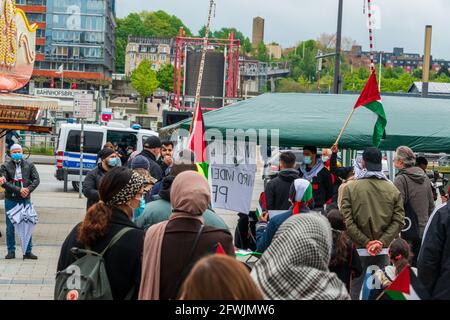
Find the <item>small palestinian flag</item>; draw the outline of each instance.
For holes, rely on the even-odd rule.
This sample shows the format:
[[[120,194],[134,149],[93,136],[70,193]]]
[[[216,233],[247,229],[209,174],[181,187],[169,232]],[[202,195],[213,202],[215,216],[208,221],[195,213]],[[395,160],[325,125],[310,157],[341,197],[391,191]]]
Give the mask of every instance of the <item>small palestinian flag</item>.
[[[190,130],[190,135],[188,143],[188,147],[195,155],[195,159],[198,172],[208,179],[208,173],[209,165],[206,159],[206,145],[204,137],[204,125],[202,112],[200,107],[198,107],[194,115]]]
[[[427,294],[425,289],[416,276],[413,270],[409,267],[405,267],[402,271],[392,283],[389,287],[386,288],[383,293],[380,297],[380,299],[385,300],[424,300],[429,298],[428,294]]]
[[[266,201],[265,192],[261,192],[260,197],[259,199],[257,208],[255,213],[258,221],[259,221],[261,216],[266,209],[267,208]]]
[[[387,120],[385,112],[382,104],[381,103],[381,98],[376,78],[375,71],[373,71],[369,77],[367,82],[356,103],[354,109],[363,106],[375,113],[378,117],[374,128],[373,135],[373,145],[376,147],[380,146],[381,140],[385,138],[385,129],[387,124]]]

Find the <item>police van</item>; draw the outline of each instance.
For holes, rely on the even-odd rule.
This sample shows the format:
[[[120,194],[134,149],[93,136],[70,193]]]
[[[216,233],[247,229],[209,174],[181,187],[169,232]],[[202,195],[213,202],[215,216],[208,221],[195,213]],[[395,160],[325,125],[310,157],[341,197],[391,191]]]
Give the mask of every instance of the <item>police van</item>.
[[[143,129],[138,125],[134,125],[130,128],[126,128],[124,124],[111,122],[107,126],[101,125],[84,125],[84,141],[83,164],[83,175],[85,175],[97,166],[97,155],[107,141],[117,145],[121,148],[126,149],[129,145],[138,151],[142,151],[144,142],[151,136],[158,136],[157,132]],[[67,192],[67,184],[70,180],[74,189],[78,191],[79,186],[80,164],[80,146],[81,124],[61,124],[58,136],[58,143],[55,151],[56,159],[56,172],[55,176],[57,180],[65,182],[64,189]]]

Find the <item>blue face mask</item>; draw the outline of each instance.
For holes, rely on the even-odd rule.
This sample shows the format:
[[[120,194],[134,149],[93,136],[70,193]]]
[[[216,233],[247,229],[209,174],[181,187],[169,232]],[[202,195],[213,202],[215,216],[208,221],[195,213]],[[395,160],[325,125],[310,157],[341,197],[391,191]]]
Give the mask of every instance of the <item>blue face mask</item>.
[[[114,167],[118,165],[118,159],[116,158],[110,158],[112,159],[108,159],[108,166],[110,167]]]
[[[308,165],[312,163],[312,161],[311,156],[304,156],[304,164]]]
[[[15,161],[19,161],[23,159],[23,154],[21,153],[13,153],[11,156],[11,158]]]

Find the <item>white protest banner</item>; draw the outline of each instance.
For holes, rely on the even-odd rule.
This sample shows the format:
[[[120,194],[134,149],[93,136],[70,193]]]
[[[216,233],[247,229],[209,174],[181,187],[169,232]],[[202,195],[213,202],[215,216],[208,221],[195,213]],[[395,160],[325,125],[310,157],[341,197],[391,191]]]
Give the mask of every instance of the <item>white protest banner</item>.
[[[223,165],[215,164],[209,167],[209,173],[211,184],[212,202],[214,208],[220,208],[243,213],[248,214],[251,208],[251,204],[255,178],[256,171],[255,166],[249,165]]]

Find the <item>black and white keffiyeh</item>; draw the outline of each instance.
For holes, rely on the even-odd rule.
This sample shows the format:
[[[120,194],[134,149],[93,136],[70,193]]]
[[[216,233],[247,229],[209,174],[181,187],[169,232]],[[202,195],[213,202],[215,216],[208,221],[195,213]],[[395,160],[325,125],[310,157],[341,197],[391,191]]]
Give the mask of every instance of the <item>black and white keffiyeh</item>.
[[[301,214],[293,216],[281,225],[276,234],[272,243],[262,256],[253,269],[251,275],[262,291],[266,299],[285,300],[346,300],[350,298],[345,286],[339,279],[335,273],[331,273],[328,268],[332,245],[331,227],[326,219],[318,214]]]
[[[134,171],[130,180],[124,188],[118,193],[113,197],[113,199],[108,202],[107,201],[107,205],[112,206],[117,206],[125,204],[130,200],[136,196],[137,194],[145,185],[146,179],[139,174]]]

